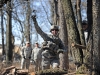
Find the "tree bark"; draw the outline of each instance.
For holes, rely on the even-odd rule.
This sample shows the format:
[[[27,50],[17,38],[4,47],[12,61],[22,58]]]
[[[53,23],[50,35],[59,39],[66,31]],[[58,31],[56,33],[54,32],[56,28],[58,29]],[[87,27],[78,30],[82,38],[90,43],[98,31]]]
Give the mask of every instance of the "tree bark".
[[[60,65],[64,67],[63,68],[65,67],[65,69],[68,69],[69,67],[68,52],[68,39],[67,30],[66,23],[64,15],[64,13],[62,5],[61,0],[58,0],[58,13],[59,15],[58,20],[58,24],[60,27],[59,36],[61,39],[65,47],[65,51],[63,56],[62,54],[63,58],[62,60],[64,61],[60,61],[64,64]]]
[[[81,12],[80,3],[81,5],[81,0],[77,0],[77,5],[76,3],[77,9],[77,26],[79,31],[81,43],[82,45],[86,45],[85,42],[84,33],[82,29],[82,23]]]
[[[93,21],[93,19],[92,9],[93,5],[92,7],[92,1],[91,0],[87,0],[87,14],[88,26],[88,30],[89,28],[88,33],[88,40],[90,35],[92,29]]]
[[[80,40],[78,30],[77,28],[75,19],[74,14],[72,7],[71,0],[61,0],[61,1],[63,5],[64,13],[67,27],[68,35],[68,41],[71,45],[71,43],[75,43],[80,44]],[[83,60],[83,56],[82,49],[80,49],[73,47],[70,45],[70,48],[72,52],[74,62],[77,64],[78,64],[78,67],[81,63],[82,65]]]
[[[58,25],[58,17],[59,19],[58,10],[58,0],[53,0],[54,2],[54,20],[53,21],[54,25]]]
[[[100,75],[100,0],[93,0],[93,65],[94,71],[94,75]]]
[[[27,7],[26,18],[25,31],[25,37],[26,41],[30,41],[30,17],[31,11],[30,4],[30,0],[28,0],[27,3]]]
[[[13,51],[12,46],[12,38],[11,40],[12,34],[12,25],[11,20],[12,14],[10,13],[12,13],[11,9],[12,11],[11,6],[11,2],[8,1],[7,4],[7,26],[6,30],[7,28],[6,35],[6,46],[7,44],[6,51],[6,61],[9,65],[9,61],[11,64],[12,60]]]
[[[84,54],[85,58],[84,56],[84,64],[86,65],[86,69],[87,69],[89,75],[92,75],[93,67],[93,33],[92,28],[93,24],[91,23],[93,23],[92,12],[92,1],[91,0],[87,0],[87,14],[88,28],[88,42],[86,46],[86,54]]]
[[[6,73],[6,72],[10,71],[10,70],[15,68],[15,66],[11,66],[6,68],[5,68],[3,72],[0,74],[5,75]]]
[[[4,29],[3,25],[4,27],[3,22],[3,6],[0,11],[1,11],[1,29],[2,41],[2,55],[5,55],[4,42]]]

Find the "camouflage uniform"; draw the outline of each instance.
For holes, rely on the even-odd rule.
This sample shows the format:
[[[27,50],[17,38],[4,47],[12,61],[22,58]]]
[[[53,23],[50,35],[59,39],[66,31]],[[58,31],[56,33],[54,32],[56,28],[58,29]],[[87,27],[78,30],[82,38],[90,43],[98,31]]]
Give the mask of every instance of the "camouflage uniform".
[[[59,48],[54,51],[50,49],[49,48],[51,47],[45,48],[43,48],[42,57],[42,69],[46,69],[50,68],[50,63],[52,66],[52,68],[58,67],[59,65],[59,53],[64,51],[65,49],[65,48],[61,40],[58,36],[54,36],[53,34],[49,35],[43,32],[39,26],[38,26],[37,22],[34,21],[34,24],[36,29],[39,35],[40,33],[41,37],[45,40],[44,41],[48,43],[49,40],[50,42],[54,43],[53,46],[54,44]],[[59,30],[57,26],[54,25],[50,28],[53,29],[55,27],[55,28]],[[51,58],[48,57],[49,55],[50,57]],[[52,31],[51,29],[50,31]],[[46,43],[46,45],[47,45],[47,44]],[[53,26],[54,26],[54,27],[53,27]]]
[[[34,63],[35,72],[36,71],[41,70],[41,57],[42,59],[41,52],[41,48],[39,47],[35,47],[32,51],[32,56],[31,56]]]
[[[32,49],[33,48],[24,46],[21,51],[21,57],[22,55],[21,64],[21,69],[25,69],[23,68],[29,69],[30,61],[31,57]]]

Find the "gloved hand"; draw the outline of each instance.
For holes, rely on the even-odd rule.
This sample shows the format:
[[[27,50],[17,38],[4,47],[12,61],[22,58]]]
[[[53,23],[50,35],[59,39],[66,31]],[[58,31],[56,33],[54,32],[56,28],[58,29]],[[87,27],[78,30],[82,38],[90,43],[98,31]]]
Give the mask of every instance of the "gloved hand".
[[[28,58],[31,59],[31,57]]]
[[[22,58],[26,59],[25,56]]]

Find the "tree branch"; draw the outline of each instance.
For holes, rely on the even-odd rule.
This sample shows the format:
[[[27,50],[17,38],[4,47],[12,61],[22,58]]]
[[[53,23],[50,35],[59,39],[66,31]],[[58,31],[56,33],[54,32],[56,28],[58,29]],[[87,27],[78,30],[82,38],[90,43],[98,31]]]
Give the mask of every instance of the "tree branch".
[[[76,44],[72,43],[71,46],[74,47],[81,48],[82,49],[86,49],[86,46],[78,44]]]

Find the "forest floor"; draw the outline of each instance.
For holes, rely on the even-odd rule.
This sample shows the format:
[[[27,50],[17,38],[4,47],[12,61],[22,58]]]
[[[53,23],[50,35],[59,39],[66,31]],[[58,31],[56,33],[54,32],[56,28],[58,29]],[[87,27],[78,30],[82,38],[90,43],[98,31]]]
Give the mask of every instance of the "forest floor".
[[[70,61],[69,66],[68,74],[63,74],[66,75],[88,75],[86,74],[75,74],[75,66],[72,61],[71,63]],[[15,62],[14,64],[13,62],[13,66],[14,66],[19,69],[20,69],[20,62]],[[5,65],[1,63],[0,64],[0,72],[4,69],[2,68],[6,68],[6,65]],[[34,69],[32,64],[30,64],[29,72],[34,72]]]
[[[69,65],[68,74],[63,74],[66,75],[88,75],[86,74],[76,74],[76,69],[75,64],[74,66],[72,59],[70,62],[69,60]],[[0,61],[0,74],[3,70],[3,69],[7,67],[8,66],[4,64],[4,63]],[[15,62],[11,65],[14,66],[18,69],[20,69],[21,64],[20,66],[21,63],[20,62]],[[34,72],[33,64],[31,63],[29,68],[29,72]]]

